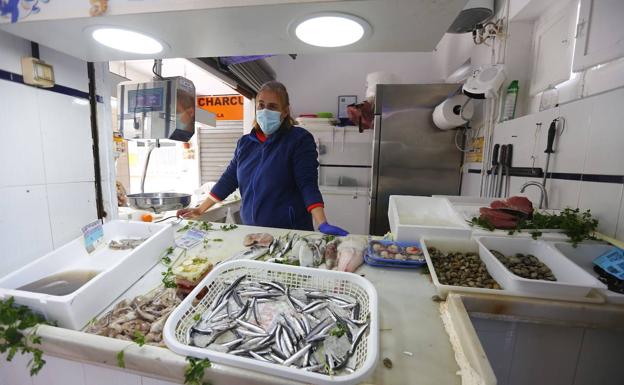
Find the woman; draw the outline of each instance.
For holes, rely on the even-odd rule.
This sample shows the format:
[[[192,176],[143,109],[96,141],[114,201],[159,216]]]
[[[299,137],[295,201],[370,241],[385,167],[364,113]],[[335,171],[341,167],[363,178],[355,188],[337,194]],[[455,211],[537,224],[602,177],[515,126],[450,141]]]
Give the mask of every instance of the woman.
[[[326,234],[343,236],[348,234],[345,230],[329,224],[326,219],[322,197],[318,187],[318,166],[316,145],[312,135],[301,127],[296,127],[290,115],[289,97],[285,85],[272,80],[261,87],[256,98],[256,120],[252,132],[244,136],[239,140],[232,160],[219,180],[212,189],[207,199],[197,208],[179,210],[177,214],[184,217],[197,217],[239,188],[242,196],[241,216],[243,223],[247,225],[305,230],[313,230],[312,217],[319,225],[319,230]]]

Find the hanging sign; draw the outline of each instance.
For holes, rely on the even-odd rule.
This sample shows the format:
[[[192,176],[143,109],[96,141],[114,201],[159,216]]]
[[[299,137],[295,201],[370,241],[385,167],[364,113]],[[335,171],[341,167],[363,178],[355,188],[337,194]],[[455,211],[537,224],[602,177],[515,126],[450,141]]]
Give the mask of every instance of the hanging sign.
[[[216,116],[216,120],[243,120],[243,108],[244,100],[243,96],[236,94],[232,95],[197,96],[197,106],[202,109],[206,110],[215,114]]]

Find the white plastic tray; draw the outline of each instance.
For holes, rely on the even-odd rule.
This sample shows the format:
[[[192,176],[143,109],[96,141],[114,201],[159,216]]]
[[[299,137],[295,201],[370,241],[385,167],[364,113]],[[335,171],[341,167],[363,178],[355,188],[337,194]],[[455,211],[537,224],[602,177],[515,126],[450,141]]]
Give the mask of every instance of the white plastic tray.
[[[82,329],[90,320],[104,309],[159,261],[166,248],[173,245],[174,239],[173,229],[170,224],[157,224],[117,220],[108,222],[103,225],[105,243],[91,254],[85,250],[83,238],[79,237],[10,274],[0,280],[0,298],[5,299],[12,296],[18,304],[25,305],[45,316],[49,321],[55,321],[62,327],[77,330]],[[16,290],[15,289],[53,274],[72,270],[87,270],[99,272],[97,276],[72,293],[64,296],[59,296]],[[110,240],[117,240],[125,238],[148,238],[146,241],[133,250],[110,250],[107,245]]]
[[[419,241],[421,237],[448,237],[469,239],[472,231],[467,222],[455,212],[447,199],[419,196],[400,196],[394,195],[389,197],[389,210],[388,214],[391,231],[396,241]]]
[[[572,244],[564,242],[553,242],[552,245],[566,257],[576,264],[595,278],[598,274],[593,271],[593,260],[613,248],[611,245],[599,243],[586,243],[578,244],[576,248],[572,246]],[[606,289],[600,289],[601,294],[605,296],[608,302],[620,304],[624,304],[624,294],[620,294]]]
[[[215,362],[230,365],[313,384],[327,385],[338,384],[350,385],[359,383],[371,374],[377,362],[379,346],[378,325],[378,302],[376,290],[369,281],[355,274],[254,261],[240,260],[220,264],[208,274],[172,313],[165,324],[163,335],[167,347],[178,354],[209,359]],[[356,362],[355,371],[350,374],[330,376],[265,362],[254,359],[187,345],[185,340],[186,332],[194,322],[193,317],[198,312],[203,313],[223,289],[227,286],[225,282],[233,279],[247,273],[247,279],[256,280],[268,279],[277,281],[292,288],[311,288],[338,294],[345,294],[357,299],[361,306],[360,320],[365,320],[370,314],[370,323],[368,335],[363,337],[355,352]],[[193,305],[194,297],[207,287],[207,294],[197,305]]]
[[[476,241],[479,245],[481,257],[494,278],[505,288],[517,292],[541,295],[552,295],[566,297],[585,297],[593,289],[603,289],[607,287],[601,283],[581,268],[566,258],[557,250],[546,242],[537,240],[521,238],[489,237],[478,237]],[[557,281],[551,281],[527,279],[516,275],[510,271],[491,253],[490,249],[496,250],[507,256],[518,253],[527,254],[532,254],[551,269]]]
[[[565,296],[548,293],[534,293],[519,291],[515,291],[506,287],[498,278],[501,274],[501,270],[490,270],[486,263],[486,267],[491,276],[501,285],[502,289],[493,289],[451,285],[445,285],[440,283],[429,253],[428,247],[434,247],[443,252],[477,252],[485,264],[485,259],[481,255],[481,251],[478,244],[475,240],[469,240],[445,238],[422,238],[421,243],[422,247],[433,283],[439,296],[444,299],[450,292],[488,294],[492,295],[535,298],[568,301],[592,303],[604,303],[604,298],[593,290],[587,296],[575,297]]]

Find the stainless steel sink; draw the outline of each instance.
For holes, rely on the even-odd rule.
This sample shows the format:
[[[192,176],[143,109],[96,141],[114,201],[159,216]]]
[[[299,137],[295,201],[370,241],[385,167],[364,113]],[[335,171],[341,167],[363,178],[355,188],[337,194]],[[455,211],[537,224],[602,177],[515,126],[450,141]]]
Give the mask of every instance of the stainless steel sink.
[[[159,192],[157,193],[145,193],[131,194],[127,195],[130,207],[137,209],[154,211],[156,213],[172,210],[177,210],[188,207],[191,202],[191,194]]]

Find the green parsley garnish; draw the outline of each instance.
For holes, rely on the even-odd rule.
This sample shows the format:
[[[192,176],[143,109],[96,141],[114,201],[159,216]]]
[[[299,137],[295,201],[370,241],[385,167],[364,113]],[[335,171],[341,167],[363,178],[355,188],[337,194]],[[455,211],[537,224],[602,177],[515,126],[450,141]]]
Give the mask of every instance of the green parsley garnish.
[[[184,374],[185,378],[184,385],[206,385],[207,383],[203,382],[204,373],[206,369],[211,367],[211,362],[207,359],[199,359],[191,357],[186,357],[186,359],[189,363],[185,370]]]
[[[32,358],[28,364],[31,376],[38,374],[46,362],[42,357],[44,352],[35,346],[41,344],[41,337],[36,335],[36,327],[40,324],[48,324],[42,316],[33,312],[28,307],[15,304],[13,296],[5,300],[0,300],[0,353],[6,353],[6,360],[11,361],[18,352],[21,354],[31,354]],[[31,329],[27,333],[26,329]]]

